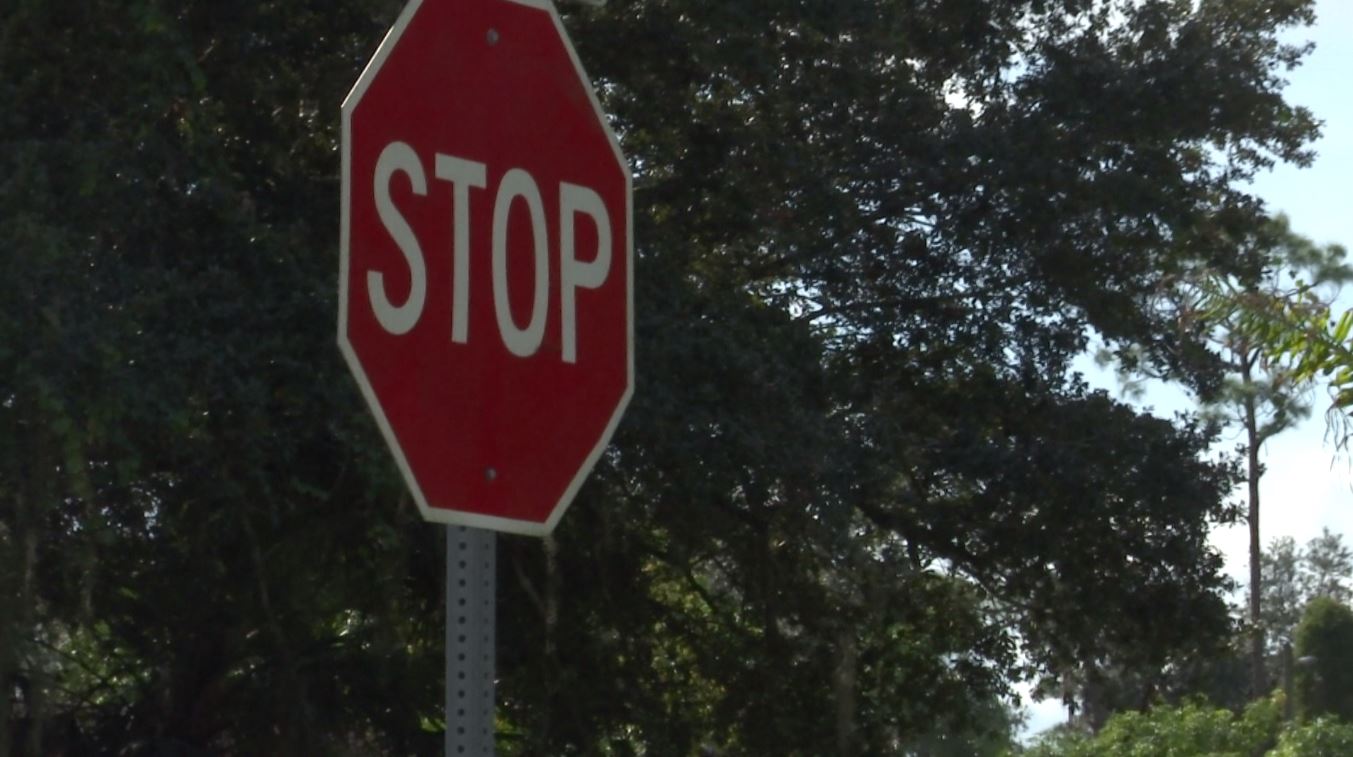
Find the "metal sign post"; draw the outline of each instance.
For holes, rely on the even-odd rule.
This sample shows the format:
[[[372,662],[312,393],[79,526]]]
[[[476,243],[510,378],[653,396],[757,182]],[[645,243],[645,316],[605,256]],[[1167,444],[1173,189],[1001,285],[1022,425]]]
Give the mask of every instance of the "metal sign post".
[[[494,749],[496,562],[496,535],[494,531],[462,526],[447,526],[446,619],[446,715],[445,754],[472,757],[492,757]]]

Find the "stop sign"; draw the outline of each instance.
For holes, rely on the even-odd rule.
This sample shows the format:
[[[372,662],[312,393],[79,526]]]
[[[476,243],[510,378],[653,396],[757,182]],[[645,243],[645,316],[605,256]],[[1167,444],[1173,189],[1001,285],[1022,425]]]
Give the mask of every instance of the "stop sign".
[[[610,440],[634,388],[630,170],[549,0],[411,0],[343,104],[341,258],[338,343],[425,519],[537,535],[549,533]]]

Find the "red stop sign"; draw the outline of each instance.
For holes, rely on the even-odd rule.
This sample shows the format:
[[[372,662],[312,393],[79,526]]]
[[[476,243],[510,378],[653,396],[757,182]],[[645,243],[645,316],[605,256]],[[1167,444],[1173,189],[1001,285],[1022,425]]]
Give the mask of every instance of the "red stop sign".
[[[633,391],[631,184],[629,169],[549,0],[411,0],[343,104],[341,261],[338,342],[422,513],[429,520],[538,535],[549,533],[608,443]]]

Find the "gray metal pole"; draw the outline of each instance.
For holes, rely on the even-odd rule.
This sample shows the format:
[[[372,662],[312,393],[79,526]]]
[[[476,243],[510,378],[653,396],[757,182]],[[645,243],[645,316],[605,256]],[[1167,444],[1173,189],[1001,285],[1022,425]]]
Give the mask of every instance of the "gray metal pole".
[[[492,757],[494,753],[495,620],[496,592],[495,578],[496,556],[496,533],[489,530],[449,525],[447,529],[446,699],[446,717],[445,754],[449,756]]]

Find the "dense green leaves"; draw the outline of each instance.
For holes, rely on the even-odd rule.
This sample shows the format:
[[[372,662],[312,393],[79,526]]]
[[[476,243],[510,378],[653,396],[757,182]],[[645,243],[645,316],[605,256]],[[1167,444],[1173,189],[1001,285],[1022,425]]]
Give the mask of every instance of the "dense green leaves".
[[[1248,757],[1262,755],[1273,757],[1331,757],[1348,753],[1353,746],[1353,727],[1325,717],[1309,723],[1282,723],[1280,714],[1282,699],[1275,698],[1256,701],[1239,714],[1201,702],[1190,702],[1175,707],[1161,705],[1144,712],[1129,712],[1116,715],[1100,733],[1092,736],[1072,730],[1060,729],[1041,737],[1025,754],[1031,757],[1193,757],[1203,754],[1212,757]]]
[[[1283,732],[1278,745],[1270,754],[1274,757],[1322,757],[1345,754],[1353,750],[1353,725],[1338,722],[1328,718],[1321,718],[1310,724],[1288,729]]]
[[[1295,702],[1299,714],[1305,719],[1331,714],[1346,723],[1353,721],[1353,611],[1347,606],[1327,597],[1317,597],[1307,605],[1295,633],[1295,652],[1299,661]]]

